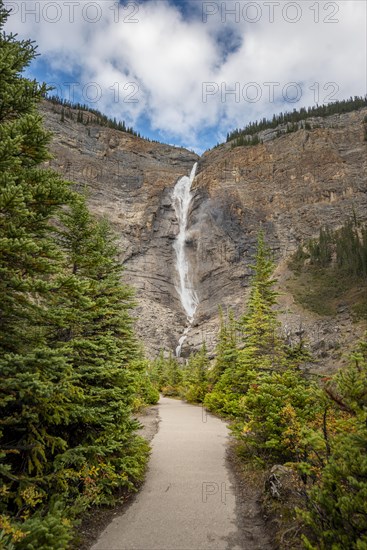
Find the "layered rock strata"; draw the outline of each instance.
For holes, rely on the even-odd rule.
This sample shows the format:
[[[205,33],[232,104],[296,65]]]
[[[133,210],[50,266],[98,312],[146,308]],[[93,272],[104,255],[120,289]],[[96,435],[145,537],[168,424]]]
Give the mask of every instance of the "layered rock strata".
[[[361,220],[367,221],[367,145],[365,131],[367,109],[353,112],[310,121],[311,129],[280,135],[278,131],[266,131],[259,136],[265,141],[257,146],[232,148],[230,144],[225,144],[205,153],[199,160],[197,175],[192,187],[194,195],[189,218],[186,246],[199,303],[194,322],[182,351],[183,356],[206,340],[209,351],[214,349],[218,324],[218,306],[232,307],[237,314],[243,310],[251,273],[250,268],[259,228],[263,228],[278,264],[277,272],[283,292],[281,300],[281,317],[286,330],[295,333],[301,322],[315,350],[320,346],[330,349],[329,360],[334,361],[333,346],[347,345],[364,330],[363,324],[353,326],[348,310],[335,318],[321,318],[299,307],[285,288],[288,274],[286,260],[302,240],[315,236],[323,224],[337,229],[354,211]],[[92,123],[87,126],[68,119],[61,123],[60,108],[45,103],[42,108],[46,123],[54,134],[52,149],[55,157],[51,164],[66,177],[87,188],[89,204],[96,215],[107,216],[119,236],[126,280],[137,288],[137,329],[150,355],[154,356],[161,347],[174,350],[186,322],[186,318],[175,287],[177,283],[173,245],[178,229],[176,217],[172,204],[172,190],[179,177],[189,174],[198,157],[190,151],[144,140],[123,132],[102,127]]]

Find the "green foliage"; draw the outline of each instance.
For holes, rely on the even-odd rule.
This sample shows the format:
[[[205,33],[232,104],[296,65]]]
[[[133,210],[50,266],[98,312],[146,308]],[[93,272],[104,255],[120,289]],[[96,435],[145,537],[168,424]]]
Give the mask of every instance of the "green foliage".
[[[301,304],[321,315],[335,315],[339,302],[349,305],[356,318],[366,318],[367,313],[365,288],[367,275],[367,225],[361,224],[353,215],[340,229],[332,231],[328,228],[321,228],[319,237],[300,245],[288,264],[297,276],[290,284],[290,289]]]
[[[172,397],[179,396],[181,391],[182,375],[182,370],[176,358],[175,358],[170,351],[169,356],[165,358],[163,349],[157,359],[153,362],[150,375],[151,379],[157,390],[161,391],[163,395]]]
[[[223,374],[218,382],[211,391],[207,393],[204,399],[204,405],[209,411],[220,414],[225,417],[234,418],[240,413],[240,404],[241,394],[237,393],[233,385],[233,376],[230,369],[227,369]]]
[[[278,125],[286,124],[287,133],[294,132],[303,126],[302,122],[310,118],[317,117],[325,117],[333,114],[350,112],[367,106],[367,97],[358,97],[356,96],[349,99],[335,102],[329,104],[305,108],[298,110],[294,109],[293,112],[280,113],[279,115],[275,115],[270,119],[263,118],[262,120],[249,124],[242,129],[237,129],[227,134],[227,142],[231,142],[234,147],[254,144],[259,143],[258,133],[267,129],[275,129]],[[307,131],[311,129],[310,124],[306,122],[304,126]]]
[[[238,322],[236,327],[232,313],[225,323],[222,314],[218,343],[216,351],[216,358],[211,378],[214,383],[212,391],[207,394],[203,403],[212,411],[231,417],[237,417],[241,415],[243,397],[248,391],[251,384],[255,383],[258,371],[267,371],[273,368],[274,363],[281,360],[283,350],[277,332],[278,324],[273,307],[276,302],[276,293],[273,288],[275,281],[272,277],[274,265],[270,257],[270,252],[265,244],[263,232],[259,236],[253,277],[251,290],[246,312]]]
[[[152,364],[150,370],[150,379],[157,390],[161,391],[163,395],[173,397],[181,397],[192,403],[201,403],[203,400],[208,389],[208,375],[210,365],[205,345],[204,343],[201,349],[198,353],[191,355],[186,365],[181,365],[178,361],[170,352],[168,356],[165,356],[163,350]]]
[[[215,360],[213,366],[208,373],[209,383],[209,390],[204,399],[204,404],[210,411],[218,413],[224,416],[232,417],[236,415],[239,409],[238,404],[240,396],[235,392],[234,383],[234,374],[238,365],[239,348],[238,347],[238,324],[235,320],[231,310],[225,319],[220,308],[220,327],[218,337],[218,341],[215,352]]]
[[[37,107],[47,89],[24,78],[20,73],[36,55],[33,43],[17,41],[15,37],[1,33],[0,38],[0,65],[2,76],[0,84],[0,297],[0,388],[0,541],[5,548],[49,549],[68,547],[75,517],[91,505],[111,503],[120,489],[133,489],[134,482],[142,478],[148,454],[148,444],[134,433],[138,424],[130,417],[136,398],[152,402],[158,397],[148,380],[147,368],[134,335],[130,311],[134,304],[132,290],[123,283],[117,246],[106,221],[96,221],[90,214],[84,199],[71,191],[68,184],[55,173],[41,168],[40,164],[49,158],[48,147],[50,136],[43,128]],[[0,28],[8,16],[0,4]]]
[[[317,239],[313,239],[302,245],[292,259],[293,262],[301,263],[302,258],[306,259],[309,258],[311,265],[323,268],[331,265],[345,274],[356,277],[367,277],[367,226],[361,223],[354,217],[346,221],[338,230],[332,231],[327,227],[321,228]]]
[[[135,373],[135,377],[133,407],[134,412],[142,409],[147,405],[153,405],[157,403],[159,399],[159,392],[151,377],[151,363],[142,356],[138,357],[133,363],[133,368]]]
[[[195,403],[202,403],[208,390],[208,372],[210,364],[207,355],[206,347],[204,342],[201,349],[198,353],[191,355],[187,364],[183,372],[182,391],[182,395],[188,402]]]
[[[302,533],[304,546],[310,550],[338,550],[367,548],[367,414],[367,344],[363,342],[353,355],[350,367],[325,381],[324,387],[308,374],[305,365],[311,359],[302,338],[296,346],[290,346],[281,340],[275,308],[277,297],[272,276],[274,266],[262,234],[260,233],[250,295],[245,314],[236,323],[231,313],[225,318],[220,310],[220,326],[214,363],[211,367],[202,352],[190,358],[183,375],[184,396],[193,401],[203,402],[209,410],[232,419],[231,428],[239,443],[241,458],[254,468],[265,468],[277,464],[285,464],[291,468],[293,483],[297,488],[297,505],[301,506],[297,523],[292,514],[290,530]],[[301,246],[294,261],[298,269],[302,269],[301,264],[309,258],[319,271],[336,259],[335,248],[339,241],[353,242],[349,227],[336,235],[327,230],[322,230],[318,241],[314,241],[306,252]],[[364,229],[358,226],[359,236]],[[358,234],[354,227],[352,235]],[[301,541],[298,534],[298,548]]]
[[[310,257],[310,263],[320,267],[324,267],[330,264],[332,259],[332,254],[333,250],[332,247],[334,240],[332,234],[328,228],[321,228],[318,239],[313,240],[309,241],[308,246]]]
[[[336,262],[339,269],[350,275],[358,277],[367,277],[367,225],[359,225],[356,220],[350,220],[336,233]]]
[[[362,549],[367,547],[367,433],[366,423],[367,399],[366,395],[367,379],[367,346],[365,341],[351,357],[351,364],[347,369],[339,372],[329,384],[326,390],[331,402],[345,414],[338,422],[337,429],[329,442],[330,456],[317,482],[309,492],[308,511],[302,515],[313,531],[313,539],[305,538],[305,546],[310,550],[325,550],[332,547],[337,550]]]
[[[117,248],[106,221],[96,221],[90,215],[83,199],[78,197],[61,216],[63,226],[58,232],[58,240],[65,252],[63,273],[57,280],[59,291],[53,294],[52,306],[49,311],[48,336],[51,343],[70,358],[77,376],[76,385],[82,395],[69,426],[68,448],[73,447],[73,441],[79,441],[78,453],[67,453],[68,469],[74,467],[77,471],[81,461],[86,460],[98,469],[102,463],[108,465],[109,474],[115,488],[130,486],[130,479],[135,478],[135,465],[130,469],[129,450],[130,444],[135,445],[130,433],[135,426],[130,420],[130,412],[137,394],[141,369],[138,359],[138,347],[133,333],[132,320],[128,312],[134,306],[132,290],[121,283],[121,265],[117,258]],[[93,498],[104,499],[98,492],[106,493],[104,485],[96,479]],[[124,475],[119,479],[115,474],[119,471],[124,464]],[[111,496],[106,495],[107,502]]]
[[[218,343],[215,352],[215,360],[213,368],[209,374],[209,379],[212,385],[218,383],[221,377],[227,369],[236,364],[238,358],[237,337],[237,326],[232,311],[229,311],[227,319],[224,320],[222,308],[219,309],[220,321],[220,325],[218,337]]]
[[[249,146],[255,146],[261,143],[262,143],[258,135],[252,135],[254,136],[248,135],[241,135],[231,143],[232,147],[244,146],[248,147]]]
[[[272,276],[274,265],[270,258],[270,253],[265,244],[263,234],[260,234],[250,295],[246,313],[239,322],[242,329],[243,347],[239,350],[236,368],[232,375],[232,387],[239,396],[238,406],[234,431],[241,440],[248,457],[260,458],[266,462],[279,462],[298,461],[305,451],[302,445],[301,430],[302,423],[315,413],[315,388],[311,386],[298,367],[307,357],[302,341],[295,349],[286,346],[279,336],[279,325],[274,307],[277,300],[277,294],[273,288],[275,281]]]
[[[49,102],[55,106],[56,105],[62,106],[61,111],[61,122],[65,122],[65,117],[74,120],[74,111],[77,111],[76,116],[76,122],[83,124],[89,124],[91,117],[95,124],[96,124],[128,133],[135,136],[140,137],[140,134],[138,133],[131,127],[126,126],[125,121],[119,121],[115,118],[110,118],[99,111],[85,104],[77,103],[73,103],[67,100],[54,95],[47,95],[46,97]],[[84,116],[89,114],[94,116]]]
[[[237,435],[242,438],[249,457],[261,458],[267,463],[275,462],[279,463],[304,461],[307,454],[307,445],[303,437],[303,428],[304,424],[314,418],[318,410],[318,393],[317,388],[309,384],[298,369],[288,369],[282,372],[272,371],[256,378],[256,383],[252,384],[241,403],[241,416],[245,418],[245,423],[240,425],[242,432]]]
[[[297,249],[295,253],[293,254],[288,263],[289,266],[294,272],[299,273],[302,269],[304,267],[305,261],[309,259],[310,255],[308,251],[306,250],[305,249],[304,245],[300,244]]]
[[[251,290],[247,308],[247,312],[240,321],[245,345],[244,349],[243,358],[248,353],[260,356],[274,356],[277,346],[279,343],[276,335],[276,331],[279,325],[273,307],[276,303],[277,295],[273,288],[276,280],[271,277],[275,266],[270,256],[270,252],[265,243],[264,238],[264,234],[260,232],[258,240],[257,252],[254,266],[249,266],[254,269],[254,276],[252,282]]]
[[[26,536],[15,546],[20,550],[53,550],[57,548],[61,550],[68,548],[72,537],[71,532],[71,523],[66,517],[65,508],[60,504],[52,503],[48,512],[44,514],[36,513],[30,518],[23,523],[22,529]]]

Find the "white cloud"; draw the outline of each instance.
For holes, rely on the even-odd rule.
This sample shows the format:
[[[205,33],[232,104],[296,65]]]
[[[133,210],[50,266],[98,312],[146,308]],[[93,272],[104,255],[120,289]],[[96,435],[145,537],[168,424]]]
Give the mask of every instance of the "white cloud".
[[[269,82],[280,83],[275,88],[278,101],[282,99],[282,89],[290,82],[302,83],[302,96],[296,107],[326,101],[331,91],[337,87],[336,99],[366,93],[366,3],[358,0],[331,2],[287,2],[283,0],[274,3],[274,22],[269,21],[270,11],[269,2],[197,2],[191,5],[191,17],[185,17],[177,6],[165,0],[149,1],[139,5],[131,3],[117,13],[115,0],[40,2],[18,0],[14,2],[5,2],[17,12],[9,19],[8,28],[19,33],[21,37],[31,37],[37,41],[40,51],[54,72],[76,75],[81,88],[89,82],[97,83],[102,93],[96,107],[117,118],[122,117],[134,124],[141,115],[168,140],[181,140],[184,144],[199,147],[199,133],[209,127],[218,127],[218,136],[230,127],[242,126],[251,119],[277,112],[277,106],[269,100]],[[257,90],[245,87],[251,82],[257,82],[262,98],[256,103],[247,102],[243,95]],[[202,91],[204,82],[212,83],[216,93],[203,102]],[[240,9],[238,22],[233,14],[220,12],[224,3],[227,10]],[[205,24],[201,19],[201,9],[217,12],[208,16]],[[224,92],[237,87],[241,90],[239,98]],[[319,85],[319,98],[310,87],[315,83]],[[315,7],[319,4],[319,22],[315,22]],[[254,18],[261,15],[256,23],[244,20]],[[236,49],[230,49],[234,38]],[[297,15],[299,20],[291,24]],[[244,12],[246,4],[251,7]]]

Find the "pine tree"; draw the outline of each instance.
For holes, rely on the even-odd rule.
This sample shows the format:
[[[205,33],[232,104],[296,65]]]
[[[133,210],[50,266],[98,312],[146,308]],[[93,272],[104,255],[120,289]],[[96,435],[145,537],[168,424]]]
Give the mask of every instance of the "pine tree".
[[[65,448],[65,442],[56,432],[61,422],[67,423],[70,417],[74,392],[73,376],[68,358],[48,345],[43,321],[53,277],[59,269],[62,254],[55,243],[53,221],[70,197],[68,185],[52,171],[39,169],[39,164],[50,157],[47,148],[51,136],[42,128],[42,120],[37,111],[37,106],[46,92],[46,87],[21,76],[22,71],[36,55],[35,45],[29,41],[17,41],[16,37],[0,32],[0,232],[1,245],[0,260],[0,388],[1,419],[0,424],[0,476],[4,498],[0,506],[0,512],[5,519],[9,513],[17,519],[30,517],[37,505],[48,499],[48,491],[54,478],[49,458]],[[8,14],[0,4],[0,26],[1,32]]]
[[[317,482],[309,493],[309,512],[303,515],[314,534],[313,540],[304,537],[305,546],[309,550],[324,550],[331,548],[338,550],[349,550],[367,548],[367,416],[366,412],[367,400],[366,395],[367,373],[367,345],[365,339],[352,356],[349,367],[336,375],[327,388],[327,392],[332,404],[342,411],[333,437],[330,443],[330,457]]]
[[[213,368],[210,374],[210,381],[212,384],[216,384],[227,369],[235,370],[238,357],[236,325],[233,313],[230,309],[228,314],[228,318],[224,320],[222,308],[219,308],[219,314],[220,326],[218,336],[218,341],[215,352],[215,360]]]
[[[138,442],[132,430],[138,426],[131,421],[130,416],[134,398],[139,386],[139,349],[133,331],[133,321],[129,313],[134,304],[132,290],[121,282],[121,265],[117,258],[117,247],[106,220],[96,221],[90,214],[82,197],[77,197],[61,217],[63,226],[59,231],[59,241],[66,254],[64,269],[57,282],[59,290],[55,295],[49,313],[49,342],[71,360],[76,378],[75,384],[81,397],[72,419],[67,428],[68,451],[59,459],[63,466],[72,467],[78,472],[83,461],[109,472],[115,486],[131,486],[129,479],[133,477],[133,468],[137,472],[145,460],[144,444],[135,464],[132,459],[132,449]],[[95,485],[96,497],[99,489],[101,493],[98,497],[101,502],[109,499],[96,479]],[[125,471],[125,476],[118,477],[118,471]]]
[[[231,358],[212,391],[205,399],[205,404],[211,410],[217,411],[230,416],[239,416],[241,408],[240,402],[260,372],[283,368],[284,356],[284,349],[277,333],[278,323],[274,309],[277,294],[273,288],[276,281],[272,277],[274,265],[270,258],[270,252],[265,243],[264,235],[261,231],[258,238],[258,244],[255,263],[252,267],[254,271],[246,314],[242,316],[238,324],[240,334],[237,351],[232,347],[236,345],[231,327],[228,353]],[[222,326],[222,339],[227,340],[226,330]],[[220,349],[220,360],[227,353]],[[226,341],[222,346],[227,349]]]
[[[132,290],[121,282],[121,268],[116,246],[106,222],[93,220],[82,198],[77,196],[57,174],[39,166],[50,157],[47,148],[51,137],[42,127],[42,119],[37,113],[37,107],[47,89],[22,77],[21,72],[35,56],[34,43],[17,41],[15,37],[1,33],[0,38],[0,237],[1,244],[0,261],[0,410],[0,541],[10,547],[47,549],[67,547],[74,517],[92,503],[111,502],[116,488],[132,487],[133,481],[141,478],[147,458],[147,445],[133,433],[137,426],[130,416],[135,391],[141,390],[143,363],[134,334],[130,310],[134,303]],[[0,3],[0,28],[8,16]]]
[[[277,298],[277,293],[273,288],[276,282],[272,275],[275,266],[270,257],[270,251],[265,243],[264,235],[261,231],[259,235],[255,263],[252,267],[254,271],[249,299],[247,307],[247,311],[240,321],[240,327],[242,331],[243,346],[239,353],[236,377],[240,393],[245,392],[253,370],[267,370],[280,367],[283,356],[283,347],[278,334],[279,324],[274,308]]]
[[[208,372],[210,364],[207,354],[206,346],[204,341],[199,352],[191,354],[191,355],[187,364],[183,372],[183,383],[184,389],[183,396],[187,401],[195,403],[202,403],[208,390]]]

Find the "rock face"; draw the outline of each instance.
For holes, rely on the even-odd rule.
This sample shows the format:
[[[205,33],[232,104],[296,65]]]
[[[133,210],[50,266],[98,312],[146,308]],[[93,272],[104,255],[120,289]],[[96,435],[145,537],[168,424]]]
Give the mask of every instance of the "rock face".
[[[360,219],[367,220],[367,143],[364,139],[366,109],[346,114],[334,115],[325,119],[312,119],[311,131],[303,129],[274,139],[276,131],[270,140],[267,130],[267,140],[257,146],[232,148],[228,143],[206,153],[201,159],[195,184],[195,209],[192,214],[192,230],[196,261],[196,285],[199,289],[198,330],[192,332],[187,345],[198,345],[203,329],[209,342],[213,340],[217,324],[215,311],[217,303],[234,308],[238,312],[242,310],[250,273],[248,266],[253,256],[258,230],[262,226],[278,263],[277,273],[282,284],[287,267],[285,260],[295,250],[301,241],[317,235],[321,226],[326,225],[336,228],[355,212]],[[345,319],[327,320],[313,316],[297,307],[283,287],[281,301],[283,325],[294,332],[301,323],[315,345],[322,339],[342,338],[342,329],[339,325],[349,325]]]
[[[199,161],[198,171],[193,186],[194,197],[189,217],[189,229],[186,243],[200,304],[182,354],[199,346],[204,338],[210,351],[214,348],[218,323],[218,306],[233,307],[236,312],[242,311],[251,272],[249,267],[254,253],[258,230],[262,226],[278,263],[278,272],[281,284],[286,274],[285,260],[301,241],[316,235],[320,227],[326,224],[336,228],[354,211],[363,220],[367,219],[366,171],[367,167],[367,143],[364,139],[364,119],[367,109],[311,121],[311,130],[302,130],[277,137],[276,132],[264,134],[264,143],[256,146],[232,148],[228,143],[205,153]],[[172,190],[178,178],[189,173],[198,156],[187,150],[149,142],[126,133],[91,124],[87,126],[68,119],[60,121],[60,107],[45,103],[42,108],[46,124],[54,134],[52,149],[56,158],[50,163],[66,177],[87,188],[90,206],[95,213],[107,216],[117,232],[121,242],[126,280],[137,288],[137,329],[149,354],[153,355],[162,347],[174,350],[185,326],[186,320],[175,287],[177,277],[173,244],[178,229],[171,199]],[[305,330],[317,334],[312,341],[316,347],[322,339],[341,339],[342,326],[349,327],[350,319],[319,319],[295,305],[291,296],[285,293],[281,299],[282,319],[290,330],[295,330],[301,319]],[[356,326],[352,331],[358,335],[363,327]]]
[[[73,112],[74,120],[67,118],[61,123],[61,107],[46,102],[40,107],[47,127],[54,134],[51,148],[54,158],[50,163],[51,167],[62,173],[65,178],[75,182],[80,190],[86,189],[89,205],[94,213],[108,218],[119,238],[122,254],[121,259],[125,267],[125,281],[136,287],[137,305],[135,312],[137,333],[144,343],[148,354],[153,355],[161,348],[174,349],[186,321],[175,287],[176,275],[173,242],[178,231],[177,220],[171,204],[171,192],[178,179],[191,171],[193,165],[198,159],[197,155],[187,150],[144,140],[127,133],[92,124],[84,125],[77,122],[77,111]]]

